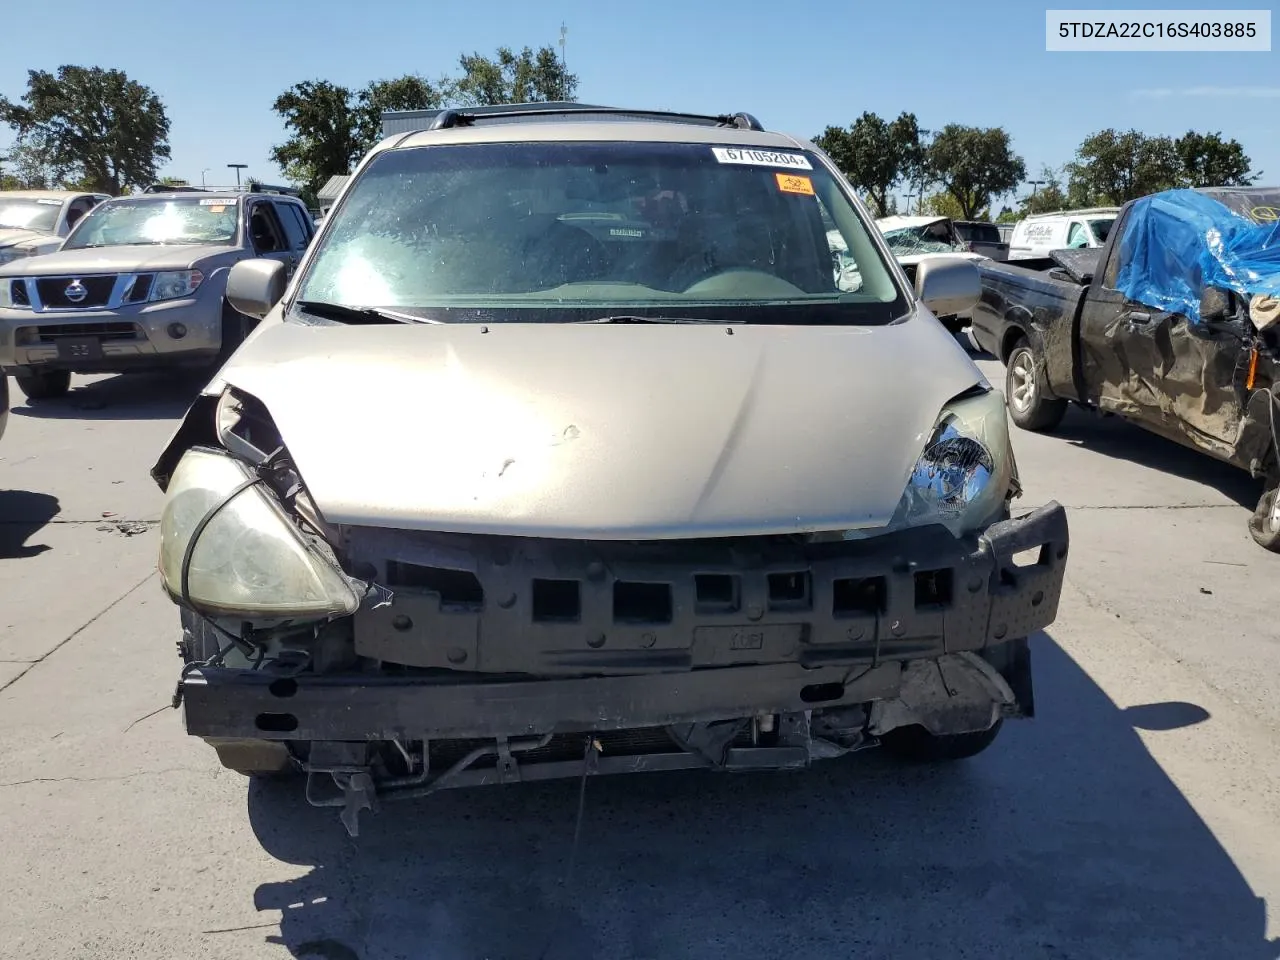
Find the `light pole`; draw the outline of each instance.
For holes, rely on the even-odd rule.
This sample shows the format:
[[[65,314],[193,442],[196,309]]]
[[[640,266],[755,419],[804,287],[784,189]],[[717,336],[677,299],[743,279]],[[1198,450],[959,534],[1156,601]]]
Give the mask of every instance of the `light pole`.
[[[202,188],[206,187],[206,173],[212,168],[203,168],[201,172]]]
[[[567,29],[562,21],[559,43],[561,56],[562,82],[561,96],[563,100],[567,99],[568,92],[567,87],[568,81],[567,62],[565,53]]]
[[[248,164],[236,163],[227,164],[228,168],[236,169],[236,176],[237,188],[239,188],[241,184],[241,170],[246,169]]]

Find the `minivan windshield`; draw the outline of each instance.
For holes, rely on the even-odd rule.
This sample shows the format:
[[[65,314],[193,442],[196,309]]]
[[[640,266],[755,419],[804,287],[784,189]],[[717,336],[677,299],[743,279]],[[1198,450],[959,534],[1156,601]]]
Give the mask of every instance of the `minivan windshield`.
[[[41,233],[49,233],[54,231],[64,201],[54,199],[6,198],[0,196],[0,229],[15,228],[28,230]]]
[[[130,245],[199,244],[228,244],[234,241],[237,228],[237,200],[233,198],[168,197],[164,198],[107,201],[85,215],[61,249]]]
[[[908,304],[839,183],[813,154],[797,150],[752,150],[702,144],[631,142],[494,143],[430,146],[390,150],[376,155],[347,190],[299,284],[296,304],[395,309],[446,321],[575,321],[622,314],[782,323],[885,323],[904,313]]]

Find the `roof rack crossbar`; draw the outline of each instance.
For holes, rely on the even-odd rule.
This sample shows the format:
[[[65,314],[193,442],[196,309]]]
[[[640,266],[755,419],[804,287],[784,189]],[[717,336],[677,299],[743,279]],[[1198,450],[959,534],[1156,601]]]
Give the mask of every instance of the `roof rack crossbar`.
[[[580,107],[573,106],[555,109],[521,107],[508,110],[490,110],[483,113],[470,113],[463,110],[446,109],[437,114],[426,129],[434,130],[473,125],[478,120],[548,115],[586,115],[643,117],[732,127],[760,132],[764,130],[759,120],[749,113],[741,112],[730,114],[708,115],[669,111],[644,110],[610,107]]]

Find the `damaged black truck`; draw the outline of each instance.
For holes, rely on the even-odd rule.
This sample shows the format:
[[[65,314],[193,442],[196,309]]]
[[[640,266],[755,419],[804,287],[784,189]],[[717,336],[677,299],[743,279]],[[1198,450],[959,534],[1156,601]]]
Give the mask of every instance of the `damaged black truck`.
[[[196,400],[152,471],[165,493],[159,568],[182,619],[180,705],[188,732],[212,745],[225,766],[250,775],[305,773],[308,801],[340,808],[349,831],[376,801],[423,796],[445,788],[641,771],[794,769],[873,746],[927,761],[969,757],[991,745],[1004,720],[1033,714],[1030,636],[1055,620],[1068,550],[1066,512],[1054,502],[1014,517],[1020,487],[1002,397],[930,314],[967,310],[980,291],[972,263],[940,256],[921,263],[909,283],[847,181],[813,144],[765,130],[747,114],[708,117],[557,105],[439,113],[425,130],[385,140],[363,160],[291,280],[275,261],[244,261],[228,277],[228,298],[259,325]],[[835,277],[830,229],[856,269]]]
[[[1165,191],[1124,205],[1102,249],[1056,251],[1041,259],[977,263],[984,290],[972,313],[972,335],[978,346],[998,357],[1006,366],[1006,395],[1012,421],[1023,429],[1048,432],[1059,426],[1070,404],[1121,417],[1145,429],[1249,472],[1262,481],[1261,496],[1247,526],[1254,540],[1267,549],[1280,552],[1280,462],[1280,385],[1280,188],[1236,187]]]

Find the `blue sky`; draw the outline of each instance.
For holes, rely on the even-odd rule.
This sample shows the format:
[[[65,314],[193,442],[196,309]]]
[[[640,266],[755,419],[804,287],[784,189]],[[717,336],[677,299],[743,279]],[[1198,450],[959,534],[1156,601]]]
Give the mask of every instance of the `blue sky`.
[[[721,0],[651,0],[633,5],[565,0],[444,4],[421,0],[313,0],[309,2],[113,0],[108,13],[99,1],[58,0],[56,20],[42,4],[9,4],[4,16],[7,52],[0,64],[0,93],[15,99],[24,92],[27,68],[53,70],[64,62],[120,68],[161,95],[171,119],[172,161],[163,172],[199,183],[203,169],[210,183],[229,183],[228,162],[248,163],[246,173],[271,182],[281,177],[267,158],[285,131],[269,106],[278,93],[296,81],[321,78],[352,86],[413,71],[431,77],[456,70],[459,53],[557,43],[562,20],[568,27],[566,60],[580,79],[579,98],[588,102],[709,112],[748,110],[768,127],[810,137],[829,124],[847,124],[866,109],[890,118],[907,109],[929,130],[950,122],[1007,128],[1033,177],[1043,164],[1061,165],[1086,134],[1110,126],[1176,136],[1191,128],[1237,138],[1267,181],[1280,182],[1280,53],[1048,53],[1044,50],[1045,6],[1068,7],[1017,0],[960,3]],[[1257,0],[1228,6],[1264,8]],[[0,130],[0,148],[12,138]]]

